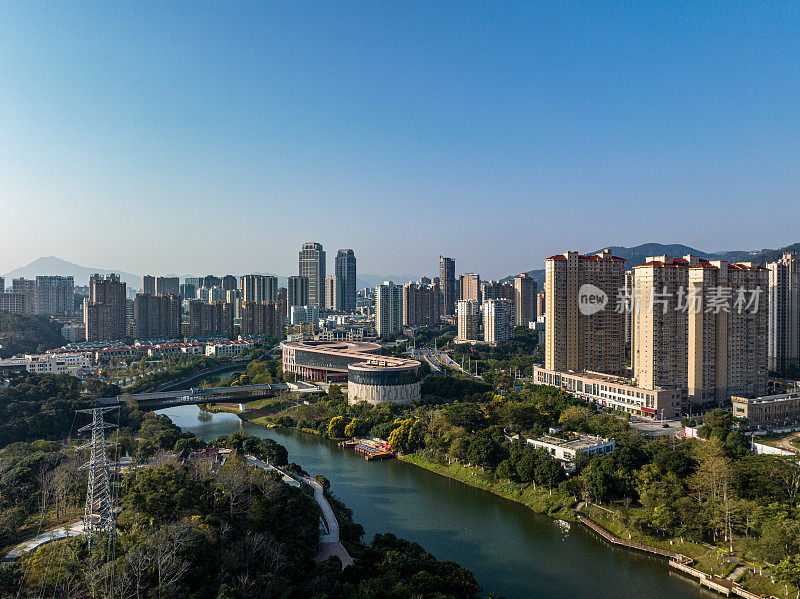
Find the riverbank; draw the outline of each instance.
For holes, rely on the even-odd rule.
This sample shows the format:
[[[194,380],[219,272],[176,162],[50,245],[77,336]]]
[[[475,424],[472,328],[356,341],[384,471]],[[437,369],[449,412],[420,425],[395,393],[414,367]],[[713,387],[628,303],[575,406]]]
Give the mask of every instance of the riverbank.
[[[636,549],[636,545],[655,548],[651,553],[670,553],[679,554],[691,560],[693,568],[681,567],[676,568],[689,574],[701,584],[720,592],[722,587],[713,586],[704,581],[727,577],[737,569],[737,560],[731,562],[724,560],[724,551],[715,546],[682,540],[660,539],[646,535],[624,524],[629,517],[618,510],[588,504],[582,510],[584,518],[599,525],[614,538],[631,540],[622,545],[629,544]],[[559,492],[530,486],[525,488],[517,484],[497,481],[495,477],[473,467],[465,466],[459,463],[441,464],[415,453],[398,456],[398,459],[434,473],[522,504],[539,514],[572,522],[579,522],[579,516],[573,507],[575,500]],[[763,597],[776,597],[784,591],[783,587],[772,582],[769,578],[757,572],[758,567],[748,563],[748,568],[730,581],[753,595],[740,595],[756,599]],[[597,532],[596,528],[583,523]]]

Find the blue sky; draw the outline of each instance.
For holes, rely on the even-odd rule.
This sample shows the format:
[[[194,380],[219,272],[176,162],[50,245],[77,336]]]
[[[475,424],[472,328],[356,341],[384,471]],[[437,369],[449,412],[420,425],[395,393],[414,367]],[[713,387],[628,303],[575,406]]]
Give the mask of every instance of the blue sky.
[[[332,255],[338,247],[353,247],[362,273],[432,273],[440,253],[455,256],[458,272],[480,272],[486,279],[541,266],[543,257],[568,249],[588,250],[649,242],[685,243],[706,251],[776,247],[800,241],[800,13],[797,3],[464,3],[168,3],[41,4],[23,2],[0,5],[0,273],[46,254],[88,265],[138,272],[295,272],[300,243],[319,240]]]

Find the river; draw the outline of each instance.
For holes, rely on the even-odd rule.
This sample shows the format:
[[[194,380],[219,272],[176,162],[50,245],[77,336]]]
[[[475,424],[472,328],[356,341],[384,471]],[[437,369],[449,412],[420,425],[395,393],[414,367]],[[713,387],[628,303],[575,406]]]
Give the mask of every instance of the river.
[[[670,570],[662,559],[611,546],[579,525],[559,522],[535,513],[521,505],[397,460],[370,463],[350,450],[339,450],[334,442],[294,430],[270,429],[241,422],[235,414],[217,413],[201,420],[197,406],[185,406],[158,411],[167,415],[180,427],[208,441],[241,429],[255,435],[274,439],[287,448],[290,460],[299,464],[311,474],[321,473],[330,480],[332,492],[354,511],[354,519],[364,527],[367,542],[378,532],[389,532],[419,543],[438,558],[456,561],[474,572],[486,595],[492,590],[508,599],[633,599],[714,598],[718,596]]]

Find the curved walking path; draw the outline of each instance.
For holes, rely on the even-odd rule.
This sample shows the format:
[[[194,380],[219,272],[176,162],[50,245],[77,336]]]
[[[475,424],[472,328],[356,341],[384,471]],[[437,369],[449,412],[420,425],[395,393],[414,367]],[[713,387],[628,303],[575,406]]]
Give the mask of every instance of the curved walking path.
[[[320,533],[319,550],[314,559],[318,563],[326,561],[330,557],[334,555],[338,557],[342,564],[342,569],[353,564],[353,560],[340,541],[339,526],[334,513],[325,495],[322,485],[311,477],[305,476],[298,476],[298,478],[312,487],[314,491],[314,497],[321,509],[327,530],[326,534]],[[285,482],[299,486],[298,482],[292,477],[281,470],[250,455],[246,455],[247,462],[263,469],[274,470],[282,475]]]
[[[79,521],[74,523],[55,528],[40,534],[15,546],[3,559],[1,563],[5,564],[13,562],[23,554],[36,549],[42,545],[53,541],[81,535],[84,531],[83,521]]]

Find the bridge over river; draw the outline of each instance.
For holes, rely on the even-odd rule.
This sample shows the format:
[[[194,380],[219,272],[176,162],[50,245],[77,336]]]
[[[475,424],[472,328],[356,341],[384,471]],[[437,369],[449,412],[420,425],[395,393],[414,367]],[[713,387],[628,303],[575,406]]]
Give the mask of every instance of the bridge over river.
[[[97,399],[102,406],[114,406],[123,405],[132,398],[138,403],[139,408],[147,411],[186,405],[226,403],[239,403],[243,404],[260,398],[271,397],[285,393],[292,393],[309,394],[322,393],[322,389],[312,384],[300,382],[294,383],[267,384],[210,388],[193,388],[181,390],[123,395]]]

